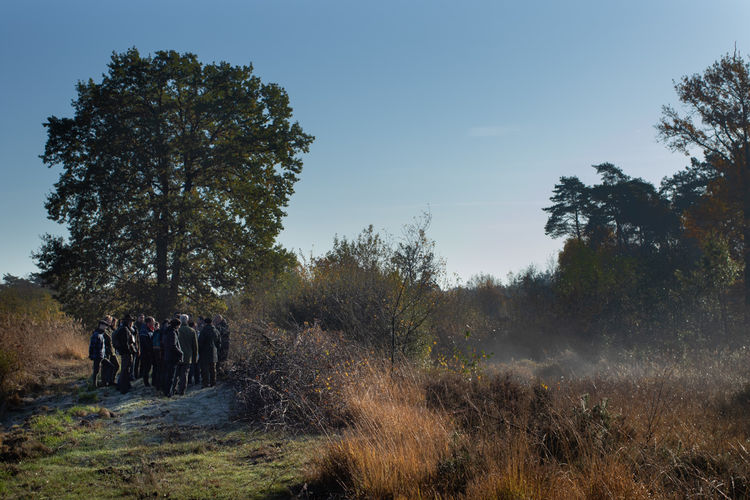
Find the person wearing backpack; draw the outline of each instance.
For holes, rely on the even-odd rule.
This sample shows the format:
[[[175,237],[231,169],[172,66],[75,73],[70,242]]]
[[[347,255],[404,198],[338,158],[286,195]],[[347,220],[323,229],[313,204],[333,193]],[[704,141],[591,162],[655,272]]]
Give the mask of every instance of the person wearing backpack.
[[[107,324],[103,333],[105,346],[105,357],[101,363],[101,375],[103,386],[110,386],[115,385],[115,377],[119,369],[119,363],[114,351],[112,337],[112,332],[116,331],[116,320],[108,315],[105,319],[107,320]]]
[[[98,325],[91,335],[89,349],[89,359],[92,359],[93,364],[92,386],[97,387],[98,386],[97,381],[101,363],[105,356],[105,350],[104,331],[107,324],[106,320],[103,319],[99,321]]]

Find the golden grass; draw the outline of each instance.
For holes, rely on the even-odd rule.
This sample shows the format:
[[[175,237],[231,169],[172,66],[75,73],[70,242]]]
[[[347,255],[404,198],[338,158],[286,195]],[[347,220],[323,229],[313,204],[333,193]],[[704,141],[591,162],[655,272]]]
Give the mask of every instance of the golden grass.
[[[374,368],[342,388],[352,416],[351,426],[332,439],[310,474],[311,482],[339,488],[347,496],[362,498],[638,499],[643,498],[750,498],[750,388],[747,384],[750,359],[746,353],[726,353],[723,363],[709,352],[703,361],[696,359],[633,369],[623,364],[582,378],[544,381],[529,374],[529,365],[524,363],[522,375],[486,374],[479,380],[467,380],[455,374],[401,367],[391,376],[385,368]]]
[[[445,417],[425,407],[424,397],[414,382],[401,380],[395,383],[386,374],[371,372],[370,387],[354,384],[346,388],[353,421],[351,428],[344,433],[344,437],[330,442],[322,467],[346,472],[352,480],[349,488],[358,495],[378,497],[405,497],[429,485],[440,460],[450,451],[452,427]]]
[[[88,355],[87,337],[80,324],[62,314],[31,315],[22,313],[2,312],[0,316],[0,355],[1,361],[0,372],[0,406],[15,394],[23,391],[30,387],[43,385],[49,377],[56,377],[63,360],[75,364],[80,364]]]

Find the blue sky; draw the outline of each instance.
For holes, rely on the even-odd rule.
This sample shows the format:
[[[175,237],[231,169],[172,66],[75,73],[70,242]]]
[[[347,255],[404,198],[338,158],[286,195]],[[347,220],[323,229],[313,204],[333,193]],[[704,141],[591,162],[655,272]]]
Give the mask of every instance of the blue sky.
[[[64,228],[46,219],[43,202],[61,172],[45,167],[40,160],[46,137],[42,124],[49,115],[71,116],[75,81],[100,78],[112,53],[136,47],[144,54],[165,48],[194,53],[204,62],[252,63],[261,80],[278,83],[288,91],[296,118],[307,132],[316,136],[278,241],[290,249],[318,255],[330,248],[334,235],[352,237],[369,224],[398,236],[401,227],[426,210],[433,214],[430,232],[451,273],[464,280],[481,272],[501,277],[532,264],[545,268],[562,244],[544,235],[545,212],[553,186],[561,175],[577,175],[588,183],[596,181],[590,165],[610,161],[631,174],[656,183],[688,164],[686,157],[670,152],[655,140],[655,128],[663,104],[677,104],[671,81],[702,70],[735,47],[744,55],[750,54],[750,2],[717,0],[519,2],[466,0],[451,2],[436,0],[363,2],[259,0],[200,2],[162,0],[119,2],[42,1],[4,2],[0,19],[0,228],[0,273],[22,275],[36,270],[29,253],[40,246],[40,233],[64,234]]]

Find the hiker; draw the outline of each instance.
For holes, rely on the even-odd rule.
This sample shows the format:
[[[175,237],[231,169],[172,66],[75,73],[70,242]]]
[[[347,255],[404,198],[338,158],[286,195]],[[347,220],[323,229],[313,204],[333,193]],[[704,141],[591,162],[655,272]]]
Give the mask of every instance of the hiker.
[[[168,325],[168,320],[165,319],[162,323],[156,325],[152,338],[153,361],[152,384],[157,390],[163,389],[163,356],[161,346],[162,337]]]
[[[187,380],[187,372],[191,363],[195,363],[197,359],[198,349],[196,332],[188,324],[188,316],[183,314],[180,318],[179,338],[180,346],[182,350],[182,357],[177,368],[177,379],[175,383],[177,386],[177,393],[184,396]]]
[[[218,353],[218,360],[217,369],[223,377],[225,374],[225,365],[228,358],[230,337],[229,327],[225,318],[223,318],[220,314],[216,314],[213,319],[213,323],[219,332],[220,336],[220,347]]]
[[[128,314],[122,319],[120,327],[115,333],[113,339],[113,346],[120,355],[121,359],[121,372],[118,381],[118,390],[124,394],[130,390],[131,382],[130,375],[132,372],[132,365],[134,356],[137,352],[135,336],[132,328],[133,318]]]
[[[97,387],[97,379],[99,372],[102,359],[105,357],[105,343],[103,334],[106,328],[107,323],[105,319],[101,319],[93,332],[90,339],[89,352],[89,357],[93,362],[93,368],[92,383],[94,387]]]
[[[198,349],[196,358],[196,362],[190,364],[188,376],[188,384],[192,385],[195,384],[195,385],[199,384],[201,380],[200,361],[200,353]],[[195,331],[197,336],[198,344],[200,344],[200,338],[201,330],[197,327],[195,322],[191,320],[187,324]]]
[[[149,379],[150,374],[153,364],[153,345],[152,341],[155,329],[155,319],[150,316],[145,318],[144,322],[139,332],[140,356],[140,369],[139,376],[143,378],[144,387],[150,386]]]
[[[140,313],[133,326],[133,330],[135,335],[136,347],[136,352],[133,358],[133,362],[130,368],[131,381],[135,381],[140,375],[141,370],[140,365],[140,356],[141,352],[140,345],[140,333],[145,321],[145,313]]]
[[[107,325],[103,333],[105,345],[105,357],[102,361],[101,366],[101,375],[103,386],[110,386],[114,385],[115,377],[119,369],[119,364],[113,348],[112,339],[112,334],[115,330],[116,324],[116,320],[109,315],[106,317]]]
[[[182,352],[179,340],[178,329],[180,325],[180,321],[176,319],[172,319],[169,323],[167,330],[163,334],[161,340],[162,351],[164,358],[164,371],[163,375],[164,385],[164,392],[167,397],[171,397],[174,393],[175,373],[177,365],[182,359]]]
[[[165,355],[166,351],[165,344],[165,337],[170,327],[170,319],[166,318],[163,323],[163,326],[160,337],[161,356],[160,361],[161,362],[160,369],[160,384],[163,391],[165,392],[167,391],[166,382],[166,364]]]
[[[212,319],[208,316],[204,319],[205,325],[199,336],[199,359],[201,371],[202,383],[203,387],[215,386],[216,382],[216,364],[218,360],[218,349],[220,346],[220,336],[218,331],[212,324]]]

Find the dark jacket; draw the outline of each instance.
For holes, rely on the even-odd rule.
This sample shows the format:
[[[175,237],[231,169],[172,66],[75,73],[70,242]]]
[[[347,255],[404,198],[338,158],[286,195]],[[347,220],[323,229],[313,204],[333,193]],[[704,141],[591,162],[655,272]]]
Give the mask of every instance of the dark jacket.
[[[220,346],[220,336],[218,330],[211,324],[207,324],[202,330],[198,341],[199,347],[199,355],[202,362],[207,362],[216,363],[218,360],[218,349]]]
[[[161,339],[161,344],[165,362],[174,362],[176,363],[181,361],[183,353],[180,345],[178,333],[176,328],[169,327],[163,335]]]
[[[194,329],[186,325],[182,325],[179,329],[179,340],[182,351],[182,363],[196,363],[198,355],[198,348],[197,335]]]
[[[112,341],[112,337],[109,328],[103,332],[104,341],[105,345],[105,357],[110,358],[114,353]]]
[[[161,349],[161,341],[168,326],[162,326],[153,332],[152,341],[152,345],[153,349]]]
[[[93,331],[90,341],[89,350],[89,359],[94,360],[100,360],[104,358],[106,353],[105,348],[105,342],[104,338],[103,331],[97,328],[97,329]]]
[[[144,323],[141,327],[139,334],[140,348],[142,352],[149,354],[152,352],[153,346],[152,340],[154,335],[154,332],[150,330],[146,324]]]
[[[123,324],[115,333],[113,337],[113,345],[120,355],[133,354],[137,352],[136,341],[133,329]]]

